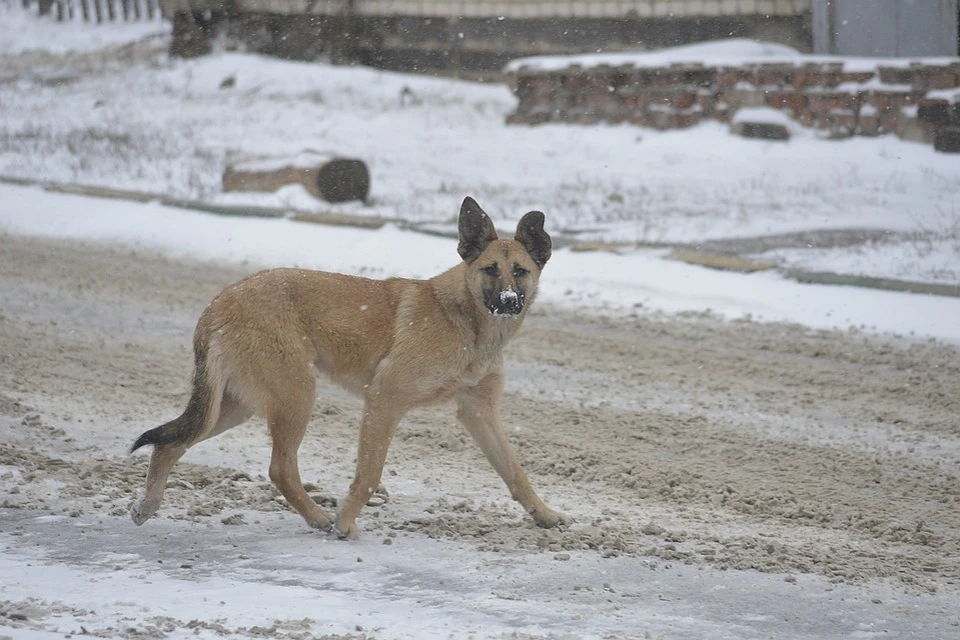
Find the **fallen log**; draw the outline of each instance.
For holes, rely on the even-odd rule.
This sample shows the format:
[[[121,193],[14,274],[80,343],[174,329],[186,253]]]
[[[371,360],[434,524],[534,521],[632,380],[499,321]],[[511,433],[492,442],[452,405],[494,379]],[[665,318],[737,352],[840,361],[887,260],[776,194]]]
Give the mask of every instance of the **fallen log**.
[[[262,157],[245,158],[229,164],[223,174],[222,183],[224,191],[263,192],[273,192],[286,185],[301,184],[315,197],[333,203],[355,200],[366,200],[370,186],[370,175],[366,165],[362,160],[342,158],[331,154],[305,150],[293,157]]]

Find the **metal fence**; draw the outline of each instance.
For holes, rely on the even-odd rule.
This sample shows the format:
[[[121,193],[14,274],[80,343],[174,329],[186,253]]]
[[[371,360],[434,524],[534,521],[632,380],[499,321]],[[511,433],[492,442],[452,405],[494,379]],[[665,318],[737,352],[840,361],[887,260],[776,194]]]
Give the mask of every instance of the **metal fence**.
[[[817,0],[813,7],[813,27],[815,52],[821,53],[868,56],[956,56],[960,47],[958,40],[958,24],[960,17],[957,0]]]
[[[160,18],[160,0],[22,0],[22,4],[25,9],[31,10],[35,7],[39,15],[51,15],[58,21],[79,20],[100,23],[104,22],[154,20]]]

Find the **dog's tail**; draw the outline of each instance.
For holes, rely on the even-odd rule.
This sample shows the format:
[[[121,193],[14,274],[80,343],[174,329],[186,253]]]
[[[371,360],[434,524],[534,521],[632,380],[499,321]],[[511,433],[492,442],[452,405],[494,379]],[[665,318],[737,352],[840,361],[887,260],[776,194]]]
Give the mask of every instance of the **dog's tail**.
[[[208,356],[208,345],[200,340],[195,340],[195,367],[192,393],[184,412],[178,417],[164,424],[149,430],[140,435],[134,443],[130,451],[132,453],[141,447],[148,445],[189,445],[202,439],[218,420],[224,385],[215,365]]]

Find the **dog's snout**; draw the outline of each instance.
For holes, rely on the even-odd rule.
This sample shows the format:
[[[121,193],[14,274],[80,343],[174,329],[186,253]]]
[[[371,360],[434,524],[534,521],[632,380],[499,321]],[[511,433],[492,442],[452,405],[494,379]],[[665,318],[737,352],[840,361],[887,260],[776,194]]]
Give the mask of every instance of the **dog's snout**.
[[[523,294],[515,291],[510,286],[508,288],[497,292],[488,303],[488,310],[495,315],[518,315],[523,309]]]

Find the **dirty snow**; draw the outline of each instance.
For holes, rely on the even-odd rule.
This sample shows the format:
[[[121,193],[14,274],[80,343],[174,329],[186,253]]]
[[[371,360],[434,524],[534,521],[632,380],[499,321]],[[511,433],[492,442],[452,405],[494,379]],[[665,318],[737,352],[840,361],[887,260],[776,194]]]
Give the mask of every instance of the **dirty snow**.
[[[1,185],[0,201],[0,637],[33,640],[78,635],[111,638],[718,638],[955,638],[960,629],[957,393],[960,299],[792,283],[775,273],[723,273],[663,259],[666,249],[620,248],[620,253],[555,250],[527,325],[508,350],[504,422],[541,496],[577,520],[570,528],[543,532],[529,523],[445,407],[412,413],[401,425],[387,464],[388,500],[363,510],[361,540],[349,544],[307,529],[265,479],[269,441],[259,421],[196,448],[176,467],[158,518],[135,528],[126,512],[143,483],[146,456],[125,454],[133,437],[182,410],[191,369],[190,334],[200,310],[222,286],[262,266],[298,265],[374,276],[426,277],[454,264],[455,242],[388,226],[374,232],[285,221],[226,218],[158,206],[43,192],[39,188]],[[201,199],[326,209],[295,188],[259,195],[219,193],[219,177],[226,158],[326,149],[367,159],[373,173],[372,201],[337,211],[397,218],[449,230],[463,195],[473,195],[507,233],[527,209],[544,210],[549,231],[568,240],[690,242],[849,227],[889,230],[890,243],[774,255],[784,261],[955,284],[957,201],[960,185],[955,158],[890,138],[830,143],[802,136],[786,144],[739,140],[717,124],[668,134],[623,127],[505,127],[514,100],[503,87],[223,53],[191,62],[167,60],[163,42],[122,25],[102,26],[103,41],[89,28],[28,19],[0,3],[0,76],[0,174],[173,194]],[[303,446],[302,469],[314,499],[332,504],[350,482],[360,404],[325,387]],[[57,57],[64,42],[79,55]],[[400,106],[404,86],[415,99]],[[234,89],[217,88],[235,74]]]

